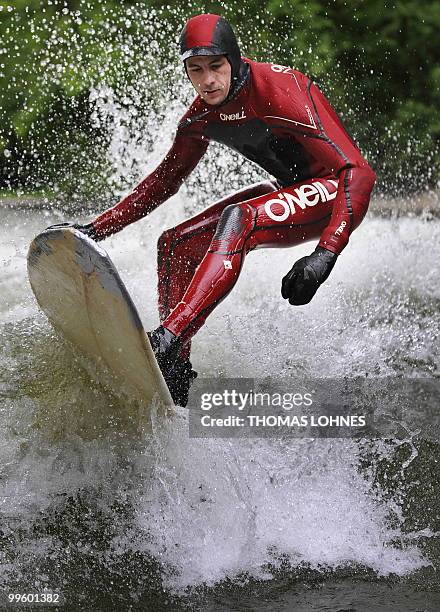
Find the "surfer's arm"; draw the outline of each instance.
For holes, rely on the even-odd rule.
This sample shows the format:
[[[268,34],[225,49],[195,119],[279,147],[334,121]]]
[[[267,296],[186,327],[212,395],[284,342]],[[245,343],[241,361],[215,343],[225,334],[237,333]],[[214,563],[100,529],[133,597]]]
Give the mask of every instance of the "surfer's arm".
[[[311,108],[317,127],[317,134],[303,139],[301,143],[310,154],[338,179],[339,183],[330,221],[320,237],[319,246],[339,255],[348,243],[351,232],[360,224],[366,213],[369,205],[370,197],[376,178],[375,174],[346,130],[338,116],[325,97],[315,85],[310,83],[307,89]]]
[[[99,240],[118,232],[128,225],[144,217],[177,192],[183,182],[196,166],[208,147],[208,141],[203,139],[184,135],[178,132],[171,148],[159,166],[136,186],[130,194],[123,198],[120,202],[97,217],[92,223],[94,237]]]
[[[328,277],[336,262],[338,256],[348,243],[350,235],[363,219],[367,211],[376,176],[345,129],[341,121],[324,96],[314,84],[307,81],[307,106],[311,123],[310,131],[300,136],[300,143],[310,156],[338,179],[338,190],[334,202],[330,221],[323,231],[315,251],[310,255],[299,259],[283,279],[281,293],[293,305],[303,305],[309,303],[319,287]]]

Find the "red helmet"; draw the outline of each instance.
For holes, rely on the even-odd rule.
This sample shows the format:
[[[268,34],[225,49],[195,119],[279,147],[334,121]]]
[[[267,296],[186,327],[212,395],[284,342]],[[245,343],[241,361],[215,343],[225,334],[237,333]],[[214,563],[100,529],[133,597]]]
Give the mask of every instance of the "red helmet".
[[[231,75],[232,83],[236,82],[240,75],[241,61],[241,53],[235,35],[231,26],[223,17],[212,14],[201,14],[189,19],[182,31],[180,38],[180,48],[182,62],[190,57],[212,55],[225,55],[231,65],[232,73]]]

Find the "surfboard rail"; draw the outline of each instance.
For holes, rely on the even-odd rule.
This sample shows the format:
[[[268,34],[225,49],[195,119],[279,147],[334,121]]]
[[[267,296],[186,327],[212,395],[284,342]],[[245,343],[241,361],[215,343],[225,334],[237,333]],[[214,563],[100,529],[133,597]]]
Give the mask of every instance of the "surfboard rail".
[[[156,396],[167,406],[173,406],[173,402],[156,360],[136,307],[114,265],[105,250],[84,234],[72,227],[47,229],[35,237],[30,246],[27,259],[29,280],[38,304],[53,326],[77,348],[100,366],[104,366],[114,376],[115,392],[120,385],[128,386],[141,401],[148,406]]]

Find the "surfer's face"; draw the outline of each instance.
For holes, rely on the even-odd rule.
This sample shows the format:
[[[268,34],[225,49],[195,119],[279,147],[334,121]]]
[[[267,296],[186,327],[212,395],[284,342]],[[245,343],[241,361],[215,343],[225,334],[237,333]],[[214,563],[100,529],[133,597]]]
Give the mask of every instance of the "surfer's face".
[[[189,58],[186,62],[187,72],[193,86],[197,92],[207,104],[216,106],[222,103],[228,95],[231,83],[231,67],[228,61],[224,55],[216,56],[197,56]]]

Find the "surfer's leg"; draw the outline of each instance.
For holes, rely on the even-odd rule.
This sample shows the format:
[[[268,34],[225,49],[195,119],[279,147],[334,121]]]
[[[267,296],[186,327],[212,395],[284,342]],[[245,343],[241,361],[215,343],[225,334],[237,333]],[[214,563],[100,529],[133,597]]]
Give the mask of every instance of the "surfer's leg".
[[[195,216],[162,234],[158,242],[158,305],[160,322],[166,319],[182,298],[193,277],[197,267],[201,262],[208,249],[213,237],[222,212],[227,206],[263,195],[274,191],[275,185],[268,181],[257,183],[235,192],[222,199]],[[180,352],[182,359],[189,358],[191,345],[188,341]]]
[[[167,317],[180,300],[210,245],[223,210],[232,204],[272,192],[276,186],[267,181],[252,185],[221,200],[198,215],[174,228],[163,233],[158,243],[159,311],[161,320]],[[149,334],[150,341],[174,401],[184,407],[188,399],[189,386],[196,375],[189,360],[191,343],[188,337],[187,343],[182,343],[163,327],[159,327]]]
[[[160,321],[164,320],[181,299],[193,276],[197,267],[202,260],[208,249],[214,235],[221,214],[228,205],[239,203],[274,191],[275,185],[268,181],[255,184],[236,192],[217,202],[197,215],[162,234],[158,242],[158,304]]]
[[[246,202],[239,204],[229,204],[222,212],[214,235],[208,250],[197,269],[182,299],[164,321],[163,326],[185,342],[200,328],[207,316],[217,304],[230,290],[237,279],[241,268],[245,253],[244,247],[247,239],[250,235],[256,218],[256,210]]]
[[[312,179],[241,203],[227,206],[222,212],[215,234],[207,252],[196,270],[191,282],[179,303],[163,322],[163,326],[182,342],[187,342],[201,327],[209,314],[227,295],[238,279],[246,253],[256,248],[284,247],[293,246],[318,237],[329,222],[332,208],[332,200],[336,197],[337,181],[330,179]]]

